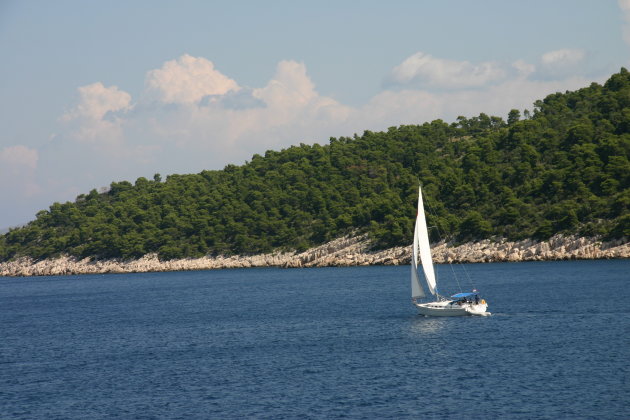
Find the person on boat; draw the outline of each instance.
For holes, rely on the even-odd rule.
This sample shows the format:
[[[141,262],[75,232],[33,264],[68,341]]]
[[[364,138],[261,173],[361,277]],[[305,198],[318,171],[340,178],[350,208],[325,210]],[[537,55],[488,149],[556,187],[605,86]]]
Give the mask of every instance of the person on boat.
[[[475,304],[479,304],[479,295],[475,294]]]

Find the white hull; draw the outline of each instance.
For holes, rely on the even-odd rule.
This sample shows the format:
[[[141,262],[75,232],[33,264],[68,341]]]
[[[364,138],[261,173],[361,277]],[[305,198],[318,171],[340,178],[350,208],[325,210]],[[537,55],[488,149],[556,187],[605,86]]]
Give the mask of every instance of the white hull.
[[[434,271],[426,222],[421,187],[418,191],[418,200],[416,221],[414,229],[414,236],[412,248],[411,269],[411,293],[412,301],[418,309],[419,313],[425,316],[440,316],[444,317],[467,316],[486,316],[491,314],[487,311],[487,305],[484,299],[480,300],[476,290],[465,293],[461,292],[451,296],[451,300],[446,300],[438,294],[436,277]],[[420,303],[415,299],[427,297],[420,283],[418,268],[418,262],[421,262],[425,282],[429,293],[439,300],[426,303]]]
[[[487,311],[487,304],[483,303],[465,303],[461,305],[453,301],[435,301],[437,302],[421,303],[413,302],[421,315],[430,316],[442,316],[446,317],[461,316],[487,316],[491,314]]]

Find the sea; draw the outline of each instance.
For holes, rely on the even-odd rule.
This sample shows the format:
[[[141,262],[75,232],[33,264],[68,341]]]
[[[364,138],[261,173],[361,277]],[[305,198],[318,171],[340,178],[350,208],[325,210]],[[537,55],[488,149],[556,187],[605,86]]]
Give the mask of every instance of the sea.
[[[409,267],[396,266],[284,269],[242,269],[160,273],[89,275],[56,277],[0,278],[0,419],[630,419],[630,260],[505,263],[438,266],[439,288],[454,287],[453,292],[477,289],[489,305],[490,317],[429,318],[418,315],[410,300]]]

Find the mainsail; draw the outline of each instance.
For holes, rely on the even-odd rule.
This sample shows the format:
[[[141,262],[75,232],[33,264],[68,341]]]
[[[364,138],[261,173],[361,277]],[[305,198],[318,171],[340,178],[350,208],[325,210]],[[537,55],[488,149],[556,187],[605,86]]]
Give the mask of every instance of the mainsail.
[[[411,273],[412,293],[412,298],[421,297],[426,296],[420,285],[417,270],[418,259],[421,261],[426,283],[431,294],[436,295],[436,282],[428,236],[428,231],[425,216],[421,189],[419,186],[418,211],[414,232],[414,241],[412,255]]]
[[[416,220],[414,231],[414,236],[412,253],[411,268],[411,281],[412,299],[425,297],[424,291],[420,284],[417,270],[418,268],[419,255],[418,252],[418,221]],[[419,213],[417,217],[419,217]]]

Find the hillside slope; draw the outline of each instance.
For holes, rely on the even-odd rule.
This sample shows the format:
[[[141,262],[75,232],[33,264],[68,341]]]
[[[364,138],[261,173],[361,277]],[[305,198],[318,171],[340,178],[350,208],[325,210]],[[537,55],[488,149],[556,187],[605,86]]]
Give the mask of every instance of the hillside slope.
[[[511,110],[507,122],[484,114],[450,124],[438,120],[420,125],[393,127],[386,132],[364,132],[361,136],[334,138],[326,145],[301,145],[252,157],[251,161],[241,166],[229,165],[222,170],[189,175],[169,175],[164,182],[158,174],[151,180],[114,182],[106,193],[92,191],[64,204],[55,203],[27,225],[0,236],[0,262],[24,256],[40,259],[66,254],[78,257],[115,258],[135,258],[155,252],[163,259],[225,254],[255,254],[281,250],[304,250],[354,231],[367,232],[375,249],[407,244],[411,241],[418,182],[423,184],[434,240],[438,237],[467,241],[495,237],[516,240],[528,238],[545,239],[559,233],[618,238],[630,235],[630,73],[624,68],[603,85],[595,84],[577,91],[553,94],[535,102],[532,113]]]

